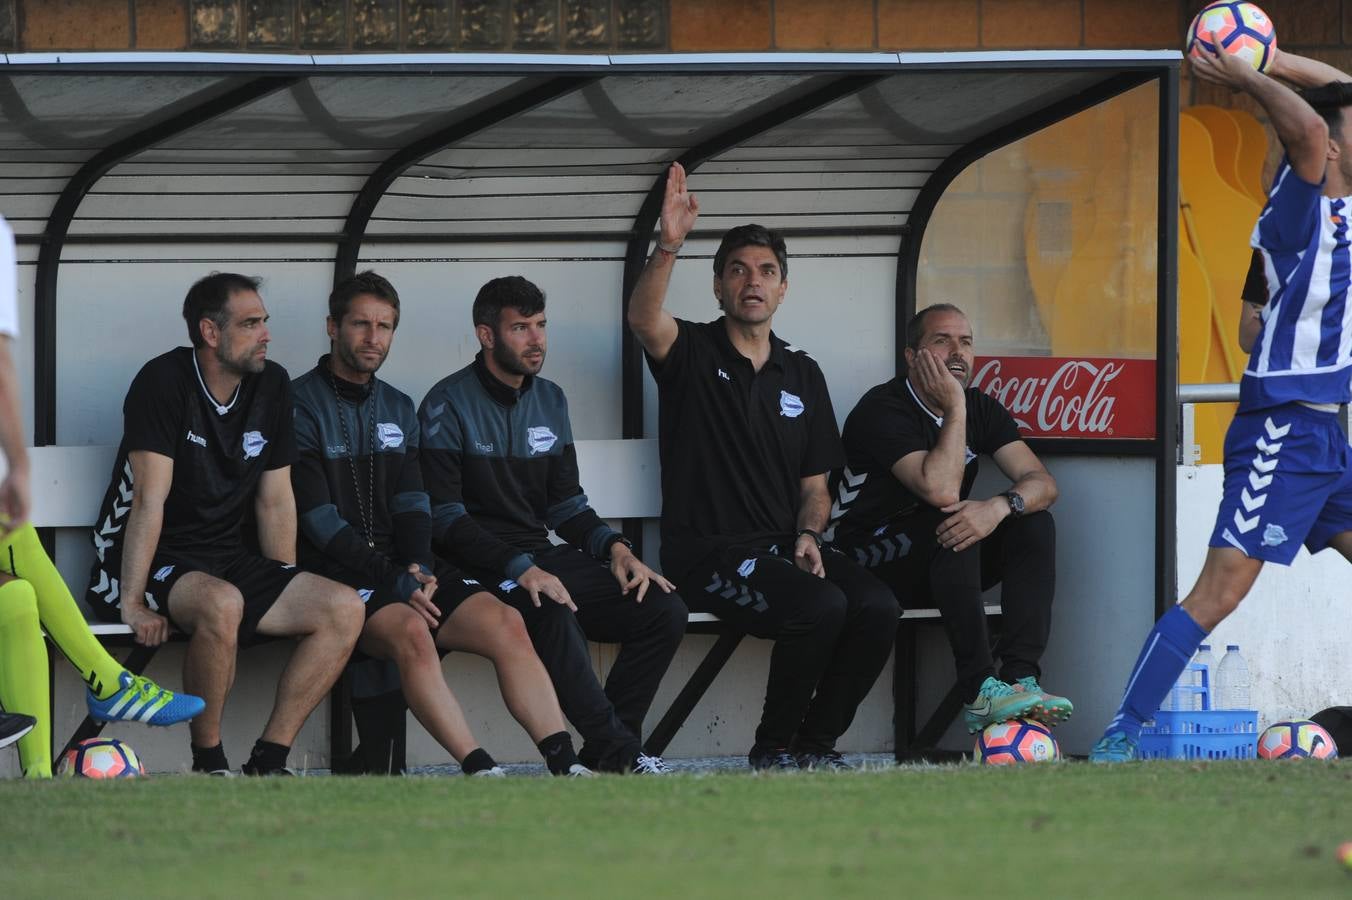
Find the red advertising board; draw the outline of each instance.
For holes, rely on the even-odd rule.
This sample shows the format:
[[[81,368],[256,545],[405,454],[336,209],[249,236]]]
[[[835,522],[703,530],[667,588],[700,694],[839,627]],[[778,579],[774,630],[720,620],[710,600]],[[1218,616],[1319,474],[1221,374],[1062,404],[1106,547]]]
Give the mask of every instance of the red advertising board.
[[[996,398],[1011,412],[1023,436],[1041,438],[1148,439],[1156,437],[1155,360],[1135,359],[1033,357],[977,357],[972,385]]]

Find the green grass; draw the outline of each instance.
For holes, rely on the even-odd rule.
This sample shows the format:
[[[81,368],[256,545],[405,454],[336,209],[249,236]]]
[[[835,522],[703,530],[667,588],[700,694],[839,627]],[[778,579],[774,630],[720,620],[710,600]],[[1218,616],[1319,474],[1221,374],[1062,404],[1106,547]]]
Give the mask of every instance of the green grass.
[[[1252,763],[1160,763],[1107,768],[1070,764],[1006,770],[972,767],[910,768],[849,775],[556,779],[377,778],[221,779],[175,776],[117,782],[0,783],[0,896],[197,897],[676,897],[829,897],[1352,896],[1352,875],[1334,861],[1335,846],[1352,838],[1352,765]]]

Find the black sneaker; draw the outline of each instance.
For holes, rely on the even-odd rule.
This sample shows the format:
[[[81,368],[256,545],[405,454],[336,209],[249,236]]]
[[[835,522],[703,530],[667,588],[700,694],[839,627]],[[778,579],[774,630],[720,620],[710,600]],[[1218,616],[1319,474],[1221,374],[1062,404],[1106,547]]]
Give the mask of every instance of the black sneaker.
[[[296,776],[295,772],[289,768],[285,767],[272,767],[266,768],[256,765],[252,759],[241,767],[240,774],[246,776]]]
[[[4,748],[17,741],[33,729],[38,721],[32,716],[16,713],[0,712],[0,748]]]
[[[800,771],[800,766],[797,760],[786,748],[764,748],[754,747],[748,755],[748,761],[751,768],[757,771]]]
[[[808,752],[796,754],[796,760],[799,767],[805,770],[832,771],[854,771],[854,767],[846,761],[839,752],[832,750],[818,753]]]

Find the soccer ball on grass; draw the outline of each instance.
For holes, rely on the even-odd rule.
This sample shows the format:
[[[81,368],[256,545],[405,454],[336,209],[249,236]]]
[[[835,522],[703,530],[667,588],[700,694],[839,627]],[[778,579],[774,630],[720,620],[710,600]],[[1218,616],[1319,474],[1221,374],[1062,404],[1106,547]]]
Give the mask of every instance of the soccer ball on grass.
[[[1022,763],[1047,762],[1060,760],[1059,746],[1051,732],[1045,725],[1030,719],[1014,719],[988,726],[977,737],[974,753],[976,759],[986,765],[1010,765]]]
[[[82,741],[64,754],[58,765],[58,775],[104,779],[142,776],[146,773],[139,759],[130,746],[116,739],[104,738],[93,738]]]
[[[1289,721],[1274,724],[1264,731],[1259,738],[1257,747],[1258,757],[1266,759],[1299,759],[1304,758],[1327,759],[1338,758],[1337,746],[1330,734],[1322,726],[1310,721]]]

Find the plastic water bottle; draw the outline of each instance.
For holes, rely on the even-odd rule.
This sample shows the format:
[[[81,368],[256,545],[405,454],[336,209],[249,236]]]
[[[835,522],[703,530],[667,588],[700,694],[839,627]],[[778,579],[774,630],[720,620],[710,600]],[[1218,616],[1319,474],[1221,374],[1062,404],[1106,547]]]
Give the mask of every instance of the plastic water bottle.
[[[1217,709],[1214,693],[1216,689],[1217,663],[1209,644],[1201,644],[1193,661],[1202,668],[1193,672],[1195,690],[1192,695],[1193,702],[1189,708],[1194,710]]]
[[[1250,709],[1250,698],[1251,676],[1247,665],[1240,653],[1238,645],[1227,645],[1227,651],[1216,670],[1215,679],[1217,698],[1216,706],[1221,709],[1232,710],[1238,709],[1245,710]]]

